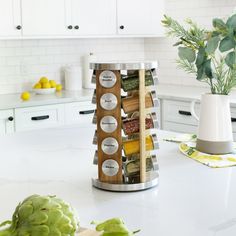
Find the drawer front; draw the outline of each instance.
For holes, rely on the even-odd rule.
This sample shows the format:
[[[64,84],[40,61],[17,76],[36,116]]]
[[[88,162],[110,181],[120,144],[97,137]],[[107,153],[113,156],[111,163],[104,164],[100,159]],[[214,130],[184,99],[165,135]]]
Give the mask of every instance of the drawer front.
[[[10,110],[0,110],[0,135],[2,135],[8,133],[13,133],[14,131],[14,114],[13,110],[9,109]]]
[[[184,133],[197,134],[197,126],[191,125],[187,125],[178,123],[170,122],[163,122],[163,129],[169,131]]]
[[[191,102],[179,101],[165,100],[163,101],[163,105],[162,118],[163,122],[167,121],[169,122],[173,122],[182,124],[186,124],[193,125],[197,126],[197,120],[191,115],[190,108]],[[198,116],[200,112],[200,106],[201,105],[197,104],[195,106],[195,111]]]
[[[84,102],[77,102],[65,104],[65,123],[68,125],[72,124],[76,124],[80,125],[84,127],[91,126],[92,124],[92,120],[95,108],[95,105],[90,102],[91,101],[88,101]]]
[[[233,132],[236,133],[236,108],[231,107],[231,113],[232,127]]]
[[[60,126],[64,124],[64,106],[63,104],[59,104],[57,105],[41,106],[25,108],[21,108],[15,109],[16,129],[16,131],[21,131],[37,129],[47,128]]]

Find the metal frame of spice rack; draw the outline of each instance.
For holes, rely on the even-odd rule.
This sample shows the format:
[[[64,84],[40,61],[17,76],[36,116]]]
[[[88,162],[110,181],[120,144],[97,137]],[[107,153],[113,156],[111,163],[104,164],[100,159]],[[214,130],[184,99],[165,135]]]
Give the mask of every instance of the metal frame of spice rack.
[[[157,170],[153,171],[149,175],[147,180],[146,176],[147,172],[146,171],[146,134],[145,119],[146,115],[145,100],[146,91],[145,82],[145,70],[157,69],[157,62],[129,62],[125,63],[121,63],[91,63],[90,66],[95,72],[92,81],[96,83],[96,105],[97,103],[96,117],[97,127],[97,137],[96,142],[99,149],[96,151],[97,159],[94,163],[98,165],[98,179],[96,178],[92,179],[93,186],[100,189],[111,191],[118,191],[123,192],[138,191],[148,189],[158,185],[158,180],[159,176]],[[140,183],[123,183],[122,164],[122,157],[121,114],[121,70],[139,70],[139,137],[140,151],[139,155],[140,161]],[[116,129],[105,132],[101,127],[101,121],[104,116],[108,117],[112,116],[116,118]],[[114,152],[107,153],[104,151],[110,147]],[[106,144],[103,140],[107,140]]]

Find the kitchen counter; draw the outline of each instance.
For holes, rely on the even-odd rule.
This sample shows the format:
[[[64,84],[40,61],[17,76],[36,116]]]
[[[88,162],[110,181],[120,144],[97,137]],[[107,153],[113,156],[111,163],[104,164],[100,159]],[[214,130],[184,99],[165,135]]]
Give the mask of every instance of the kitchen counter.
[[[94,151],[95,147],[91,145],[94,128],[92,125],[83,128],[71,127],[19,133],[0,137],[1,152],[0,159],[0,222],[10,218],[17,203],[28,195],[36,193],[41,194],[55,194],[69,202],[76,208],[82,225],[92,228],[89,224],[92,220],[102,220],[112,217],[122,217],[130,229],[142,229],[140,236],[236,236],[236,167],[217,169],[209,168],[186,157],[179,153],[177,144],[161,141],[163,137],[168,137],[174,133],[158,131],[160,142],[159,160],[160,172],[160,181],[158,187],[146,191],[129,193],[117,193],[98,190],[91,186],[91,178],[97,176],[97,167],[92,165]]]
[[[93,93],[93,89],[83,89],[79,91],[64,91],[57,93],[49,95],[37,95],[33,93],[31,95],[31,99],[28,101],[22,101],[20,98],[20,94],[12,94],[0,95],[0,109],[10,109],[15,108],[35,106],[55,104],[62,103],[72,102],[87,101],[91,101]],[[207,93],[210,91],[209,88],[203,87],[182,86],[176,85],[168,85],[160,84],[157,88],[157,92],[158,98],[163,99],[180,100],[184,101],[195,100],[200,100],[201,94]],[[236,106],[236,90],[230,93],[231,105]]]
[[[18,108],[35,106],[46,105],[56,104],[61,103],[76,102],[85,101],[89,101],[92,99],[93,89],[81,89],[83,90],[75,91],[67,91],[57,92],[53,94],[45,95],[38,95],[34,93],[31,93],[31,99],[28,101],[22,101],[20,97],[22,95],[18,94],[12,94],[0,95],[0,110],[3,109],[7,109]]]

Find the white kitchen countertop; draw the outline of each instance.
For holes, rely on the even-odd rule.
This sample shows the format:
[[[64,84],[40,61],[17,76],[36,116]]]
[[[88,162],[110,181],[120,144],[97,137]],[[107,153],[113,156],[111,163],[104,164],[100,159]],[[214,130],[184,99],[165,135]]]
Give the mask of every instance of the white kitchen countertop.
[[[160,182],[158,187],[146,191],[130,193],[116,193],[98,190],[91,186],[91,178],[97,175],[96,167],[92,163],[95,146],[91,145],[94,128],[91,124],[83,128],[71,127],[19,133],[0,137],[1,152],[0,157],[0,222],[10,218],[18,202],[31,194],[55,194],[69,202],[76,208],[82,225],[93,228],[88,224],[93,220],[101,220],[113,217],[122,217],[130,229],[141,229],[140,236],[236,236],[236,167],[217,169],[213,169],[196,162],[182,155],[178,150],[178,144],[160,141],[159,159],[160,173]],[[158,131],[159,139],[173,135],[168,132]]]
[[[63,103],[72,102],[89,101],[92,99],[93,89],[81,89],[83,90],[75,91],[67,91],[57,92],[53,94],[45,95],[38,95],[34,93],[31,93],[31,99],[27,101],[22,101],[20,97],[22,95],[20,94],[10,94],[0,95],[0,110],[3,109],[8,109],[24,107],[36,106]]]

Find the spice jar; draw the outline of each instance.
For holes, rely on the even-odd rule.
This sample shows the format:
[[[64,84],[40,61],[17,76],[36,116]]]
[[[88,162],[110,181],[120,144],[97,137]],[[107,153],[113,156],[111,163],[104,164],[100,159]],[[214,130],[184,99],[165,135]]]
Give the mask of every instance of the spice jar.
[[[139,110],[139,96],[140,95],[136,94],[135,95],[122,99],[122,107],[125,113],[131,113],[136,111]],[[148,108],[154,107],[158,106],[158,99],[156,93],[156,91],[151,91],[146,94],[145,101],[145,107]]]
[[[123,123],[123,129],[125,134],[128,135],[129,135],[140,132],[139,131],[139,125],[140,127],[139,117],[136,117],[132,118],[128,118],[122,121]],[[152,113],[147,115],[146,119],[145,117],[146,129],[158,128],[158,123],[157,116],[155,112]]]
[[[131,160],[124,163],[123,165],[124,173],[126,177],[130,176],[139,175],[140,173],[140,159],[136,158],[135,160]],[[156,155],[151,155],[146,158],[146,172],[148,172],[152,170],[155,171],[159,170],[158,169],[157,159]]]
[[[126,156],[132,155],[140,152],[140,144],[139,139],[135,139],[133,140],[129,140],[123,141],[123,149]],[[146,136],[146,151],[148,151],[158,149],[158,147],[159,147],[157,138],[156,134],[154,134]]]
[[[125,92],[133,90],[135,90],[139,89],[139,71],[134,71],[130,72],[130,70],[128,75],[121,75],[121,86]],[[151,70],[146,70],[145,73],[145,86],[151,86],[157,83],[157,78],[155,74],[155,69]]]

